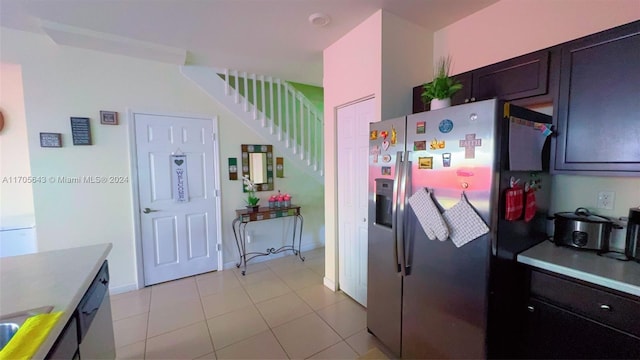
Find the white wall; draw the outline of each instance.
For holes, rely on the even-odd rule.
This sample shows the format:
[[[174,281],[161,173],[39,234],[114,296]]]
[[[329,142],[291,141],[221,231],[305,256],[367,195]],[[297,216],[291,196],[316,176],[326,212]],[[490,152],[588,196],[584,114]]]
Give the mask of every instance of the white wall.
[[[434,59],[449,55],[453,56],[452,73],[457,74],[558,44],[629,22],[640,19],[640,3],[636,0],[502,0],[434,33]]]
[[[337,237],[337,180],[338,176],[336,146],[336,109],[341,106],[368,96],[373,96],[376,100],[374,121],[401,116],[411,112],[411,91],[416,82],[423,81],[432,74],[431,58],[432,34],[426,30],[394,15],[383,11],[378,11],[342,38],[324,50],[324,79],[323,83],[325,98],[324,110],[325,118],[325,221],[327,234],[325,252],[325,284],[331,288],[336,289],[338,276]]]
[[[503,0],[436,32],[434,38],[434,59],[451,54],[454,59],[454,74],[474,69],[581,37],[640,19],[640,0],[584,0],[578,1],[556,0]],[[572,211],[579,207],[587,207],[600,214],[614,217],[627,216],[629,207],[640,205],[640,178],[556,175],[552,177],[552,212]],[[612,191],[616,193],[615,208],[611,210],[594,209],[598,191]],[[619,248],[625,234],[617,232],[615,241]],[[551,114],[553,110],[547,106],[538,110]]]
[[[77,176],[90,175],[131,177],[130,162],[127,110],[211,116],[219,116],[223,241],[225,262],[234,262],[238,258],[231,228],[236,209],[245,206],[241,181],[228,181],[227,157],[240,158],[240,143],[261,144],[265,143],[224,108],[181,75],[177,66],[87,50],[56,45],[44,36],[2,28],[0,61],[18,64],[22,67],[27,132],[32,172],[34,176]],[[133,221],[137,210],[132,209],[132,190],[129,184],[64,184],[49,183],[34,185],[33,192],[39,247],[41,251],[108,242],[113,242],[113,249],[109,257],[113,289],[119,290],[135,288],[136,276]],[[285,179],[276,179],[276,188],[294,195],[294,202],[301,205],[306,222],[302,248],[320,246],[323,240],[323,186],[316,183],[285,160]],[[72,144],[69,120],[71,116],[90,117],[93,146],[76,146]],[[259,233],[255,240],[259,243],[269,240],[276,246],[286,225],[274,220],[256,228]],[[55,149],[39,147],[39,132],[62,132],[63,147]],[[99,110],[118,111],[120,126],[99,125]],[[268,194],[258,193],[265,200]]]
[[[4,129],[0,133],[0,221],[11,221],[10,218],[28,216],[33,215],[34,209],[33,202],[32,187],[30,183],[24,182],[32,175],[29,163],[29,150],[27,144],[27,129],[25,121],[25,113],[21,66],[16,64],[0,62],[0,109],[4,115],[5,123]]]

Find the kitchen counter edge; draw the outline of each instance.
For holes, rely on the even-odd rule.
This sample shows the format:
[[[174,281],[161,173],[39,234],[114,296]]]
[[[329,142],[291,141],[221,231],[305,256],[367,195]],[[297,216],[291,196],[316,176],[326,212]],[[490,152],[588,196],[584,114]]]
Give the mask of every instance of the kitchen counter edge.
[[[557,246],[549,241],[545,241],[517,255],[517,261],[524,264],[608,288],[640,297],[640,263],[633,261],[622,261],[597,255],[593,252]]]
[[[8,262],[12,262],[18,260],[27,267],[34,262],[40,262],[48,265],[57,263],[64,258],[71,262],[78,258],[78,256],[85,256],[83,270],[86,270],[84,275],[71,275],[76,281],[77,285],[73,286],[76,291],[70,291],[70,294],[64,298],[52,296],[50,300],[45,297],[42,301],[42,305],[50,305],[55,306],[51,312],[62,311],[63,313],[59,320],[51,329],[46,338],[32,357],[34,359],[44,359],[47,355],[66,325],[103,264],[112,248],[111,242],[105,244],[101,244],[68,249],[56,250],[32,254],[0,259],[0,266],[4,267],[8,266]],[[59,277],[66,271],[64,270],[56,271],[56,275],[54,281],[60,281]],[[79,269],[70,267],[69,272],[76,271]],[[18,267],[14,265],[10,267],[15,271]],[[35,275],[31,271],[28,276]],[[6,285],[3,280],[2,286]]]

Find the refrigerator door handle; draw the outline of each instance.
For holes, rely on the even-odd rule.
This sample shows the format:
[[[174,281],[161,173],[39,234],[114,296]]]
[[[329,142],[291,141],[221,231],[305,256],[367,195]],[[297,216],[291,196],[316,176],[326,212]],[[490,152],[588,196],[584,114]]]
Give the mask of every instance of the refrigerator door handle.
[[[402,176],[402,156],[403,152],[399,151],[396,155],[396,160],[395,173],[393,187],[392,212],[392,234],[394,246],[394,262],[396,266],[395,272],[401,272],[401,264],[399,260],[398,245],[398,219],[398,215],[399,195],[398,191]]]
[[[408,191],[407,186],[411,186],[408,178],[409,174],[410,163],[408,162],[410,152],[406,151],[403,155],[402,173],[400,181],[400,190],[398,202],[398,225],[397,229],[398,235],[397,245],[399,245],[399,250],[397,247],[397,251],[400,255],[400,270],[402,277],[407,275],[406,271],[407,267],[405,251],[405,228],[406,224],[405,217],[405,208],[407,201],[407,195]]]

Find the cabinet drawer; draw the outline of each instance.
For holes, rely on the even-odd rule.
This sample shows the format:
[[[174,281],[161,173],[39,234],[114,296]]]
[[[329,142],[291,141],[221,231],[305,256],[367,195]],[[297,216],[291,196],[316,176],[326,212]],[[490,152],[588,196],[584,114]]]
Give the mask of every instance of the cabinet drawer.
[[[610,326],[629,333],[640,338],[640,302],[605,291],[532,270],[531,277],[531,295],[546,299],[552,303]]]

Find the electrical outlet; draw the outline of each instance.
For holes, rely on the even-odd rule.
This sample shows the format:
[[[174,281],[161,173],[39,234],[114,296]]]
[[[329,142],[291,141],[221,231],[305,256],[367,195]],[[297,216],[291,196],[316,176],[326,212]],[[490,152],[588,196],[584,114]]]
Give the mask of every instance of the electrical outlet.
[[[615,192],[609,191],[602,191],[598,193],[596,208],[613,210],[614,206],[615,196]]]

